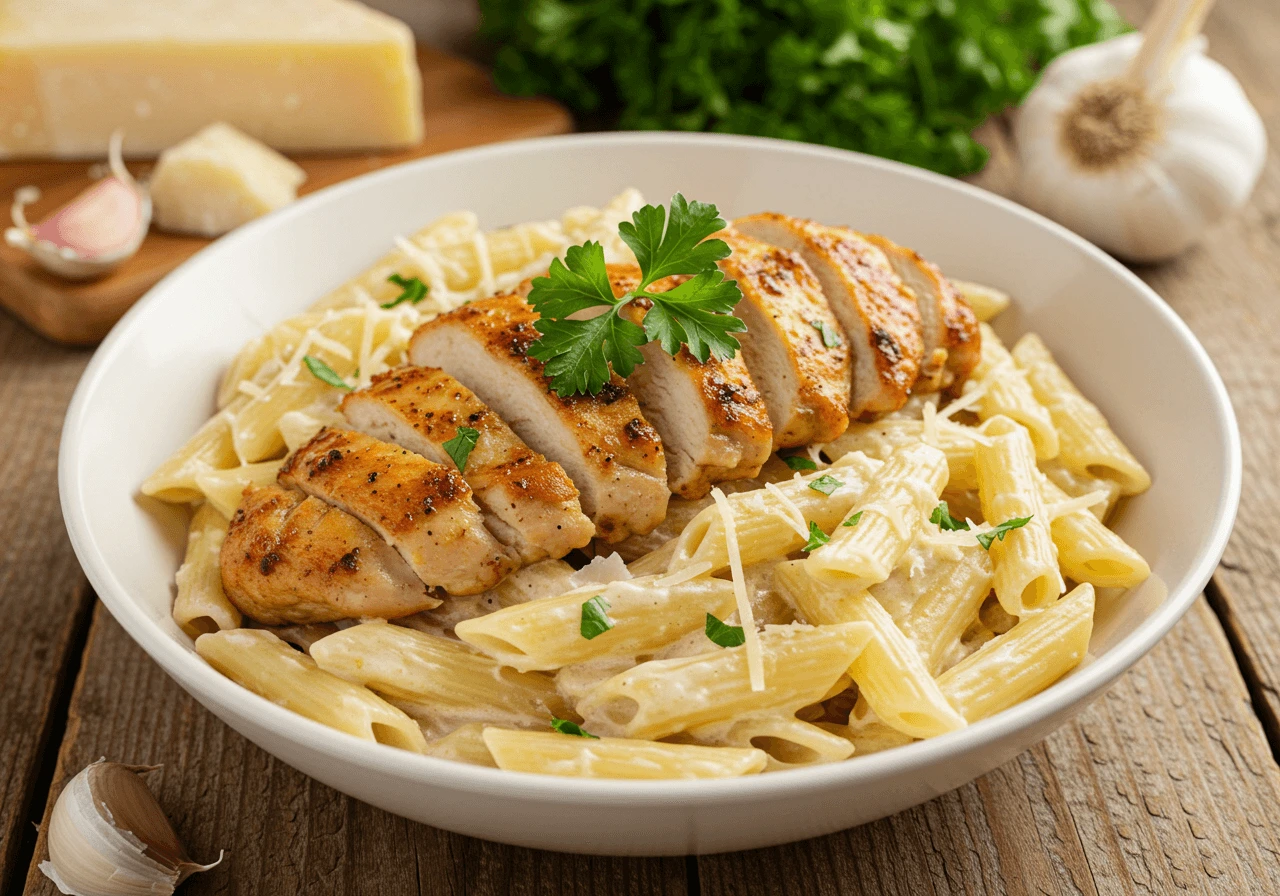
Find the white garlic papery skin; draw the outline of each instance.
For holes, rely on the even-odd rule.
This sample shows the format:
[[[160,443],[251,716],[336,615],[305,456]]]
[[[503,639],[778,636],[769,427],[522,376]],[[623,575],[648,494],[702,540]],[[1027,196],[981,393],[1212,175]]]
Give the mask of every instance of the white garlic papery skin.
[[[1148,105],[1124,91],[1122,81],[1142,42],[1142,34],[1129,34],[1062,54],[1046,68],[1039,83],[1016,114],[1014,132],[1019,165],[1017,199],[1120,257],[1132,261],[1158,261],[1177,255],[1196,241],[1207,227],[1246,202],[1264,166],[1267,142],[1262,121],[1231,72],[1203,54],[1203,38],[1189,40],[1159,83],[1145,92]]]
[[[50,860],[41,863],[39,868],[66,896],[168,896],[191,874],[213,868],[221,859],[209,865],[196,864],[189,857],[160,806],[137,772],[150,769],[98,760],[76,775],[61,792],[51,814],[47,839]]]

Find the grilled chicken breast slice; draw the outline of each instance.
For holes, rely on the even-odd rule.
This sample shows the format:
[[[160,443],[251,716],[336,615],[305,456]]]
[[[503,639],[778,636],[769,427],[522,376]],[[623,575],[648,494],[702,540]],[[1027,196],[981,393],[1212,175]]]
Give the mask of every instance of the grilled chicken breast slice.
[[[617,375],[595,396],[576,395],[564,398],[553,393],[541,362],[527,354],[539,334],[533,327],[538,314],[519,296],[509,295],[473,302],[420,326],[410,342],[410,363],[440,367],[465,384],[532,448],[562,466],[579,489],[581,507],[594,524],[597,536],[611,542],[651,530],[664,518],[668,496],[665,454],[657,431],[644,419],[634,395]]]
[[[488,531],[469,487],[456,470],[431,461],[411,451],[358,432],[339,429],[324,429],[287,459],[278,476],[278,482],[329,502],[370,526],[401,554],[422,582],[452,594],[476,594],[492,586],[518,565],[517,557]]]
[[[774,449],[832,441],[847,429],[852,375],[848,338],[825,298],[815,275],[798,255],[731,229],[716,235],[728,243],[733,253],[718,263],[727,278],[737,282],[743,296],[734,313],[747,324],[746,332],[736,334],[742,346],[741,354],[766,404],[772,423]]]
[[[853,230],[773,213],[764,213],[736,220],[733,227],[748,235],[799,254],[816,275],[824,293],[850,341],[853,362],[850,413],[851,418],[880,415],[903,407],[919,373],[924,350],[920,332],[920,315],[915,297],[901,280],[882,251]]]
[[[754,477],[772,452],[773,430],[768,410],[740,352],[724,362],[713,357],[702,363],[683,346],[675,357],[667,353],[660,344],[651,342],[639,348],[646,361],[637,367],[627,381],[645,417],[657,430],[665,450],[669,490],[686,500],[704,497],[717,482]],[[609,278],[616,297],[638,286],[642,274],[636,265],[609,265]],[[637,324],[643,320],[648,300],[636,300],[623,311]],[[687,278],[670,277],[652,285],[655,292],[673,288]]]
[[[219,557],[224,590],[229,600],[246,616],[267,625],[318,623],[357,617],[397,618],[435,607],[441,603],[414,573],[400,555],[375,532],[355,518],[321,500],[292,489],[272,485],[247,488],[232,520]]]
[[[896,272],[915,295],[920,313],[924,356],[914,391],[923,392],[944,389],[956,390],[960,387],[980,360],[980,334],[976,317],[962,297],[936,266],[911,249],[878,235],[866,235],[867,239],[883,251]]]
[[[592,540],[594,526],[581,510],[578,491],[561,466],[532,450],[489,408],[455,378],[435,367],[402,366],[374,377],[369,387],[345,396],[340,408],[353,427],[383,441],[393,442],[442,465],[457,467],[443,445],[457,436],[460,425],[478,431],[477,439],[460,473],[472,489],[490,531],[528,564],[549,557],[559,558]]]

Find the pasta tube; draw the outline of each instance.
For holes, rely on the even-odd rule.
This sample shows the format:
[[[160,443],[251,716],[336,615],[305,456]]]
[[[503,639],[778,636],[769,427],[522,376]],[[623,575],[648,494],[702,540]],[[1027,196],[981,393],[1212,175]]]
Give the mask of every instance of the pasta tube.
[[[1151,484],[1150,476],[1112,429],[1100,410],[1080,393],[1036,334],[1026,334],[1015,346],[1012,357],[1025,374],[1038,400],[1048,408],[1059,435],[1060,447],[1058,458],[1064,466],[1074,471],[1117,481],[1124,496],[1144,492]]]
[[[1010,295],[995,288],[968,281],[949,278],[951,283],[955,287],[970,306],[978,320],[984,322],[988,321],[1007,309],[1011,302]]]
[[[632,656],[650,653],[683,636],[704,627],[707,612],[723,619],[736,607],[732,583],[718,579],[700,578],[662,587],[660,577],[652,576],[580,588],[563,595],[526,602],[456,624],[455,635],[502,663],[521,671],[550,670],[603,657]],[[602,616],[610,627],[588,637],[584,632],[584,618]]]
[[[223,470],[210,470],[197,474],[194,480],[207,502],[228,519],[233,516],[240,504],[244,490],[250,486],[263,486],[275,483],[282,460],[271,460],[258,463],[248,464]]]
[[[834,461],[853,451],[860,451],[873,459],[886,460],[897,449],[918,444],[925,439],[925,423],[921,420],[893,416],[869,423],[854,423],[837,439],[823,446],[823,453]],[[976,489],[977,485],[973,456],[976,445],[986,439],[978,428],[960,425],[940,416],[936,422],[936,447],[946,455],[948,470],[948,489],[959,491]]]
[[[806,571],[818,581],[860,589],[884,581],[910,545],[922,523],[927,519],[947,481],[948,471],[945,454],[935,448],[922,443],[894,451],[879,472],[875,482],[853,506],[861,515],[854,526],[839,525],[833,529],[828,543],[811,552],[804,562]]]
[[[1143,557],[1117,534],[1102,523],[1088,508],[1078,508],[1052,517],[1051,532],[1063,575],[1076,582],[1087,582],[1097,587],[1133,587],[1150,577],[1150,567]],[[1040,479],[1043,500],[1051,512],[1053,507],[1071,500],[1053,481],[1042,475]]]
[[[986,551],[975,543],[970,546],[949,545],[933,549],[924,564],[905,568],[901,564],[888,581],[869,590],[879,600],[881,591],[898,577],[917,597],[897,622],[903,633],[914,645],[930,674],[938,675],[967,628],[974,621],[984,600],[991,591],[993,578],[991,563]]]
[[[249,401],[247,396],[238,396],[227,410],[212,417],[180,448],[157,468],[142,484],[141,493],[169,503],[182,503],[202,500],[204,496],[195,479],[198,475],[207,471],[232,468],[240,463],[234,449],[231,424],[232,414]]]
[[[709,726],[705,734],[706,742],[743,748],[757,746],[769,755],[769,770],[844,760],[853,754],[853,746],[848,739],[825,730],[817,725],[796,718],[773,714],[751,716],[734,723],[726,732],[721,724]],[[701,740],[704,736],[701,729],[694,729],[688,733],[694,740]]]
[[[200,635],[195,644],[197,652],[217,670],[240,685],[269,700],[308,718],[367,741],[386,744],[421,753],[427,744],[419,726],[404,713],[367,689],[351,683],[320,669],[310,657],[294,649],[271,633],[263,630],[235,629]]]
[[[938,678],[938,684],[951,702],[969,722],[977,721],[1016,704],[1040,692],[1079,664],[1086,654],[1092,630],[1095,600],[1094,587],[1083,583],[1045,611],[1027,616],[1007,632],[997,636]]]
[[[448,734],[428,742],[425,750],[426,754],[437,758],[494,768],[498,767],[483,738],[484,724],[479,722],[471,722],[460,726]]]
[[[1040,403],[1021,369],[1015,365],[1014,359],[990,326],[981,323],[981,360],[966,386],[966,391],[980,390],[981,396],[974,407],[976,412],[983,421],[1002,415],[1021,424],[1028,430],[1038,459],[1043,460],[1056,457],[1060,449],[1058,435],[1048,409]]]
[[[562,715],[567,711],[550,677],[514,671],[463,644],[400,626],[377,622],[353,626],[319,640],[310,647],[310,654],[322,670],[377,692],[416,717],[433,721],[466,719],[497,721],[515,726],[544,724],[552,715]]]
[[[872,637],[872,626],[853,623],[833,626],[768,626],[760,636],[765,685],[762,691],[752,691],[745,646],[723,649],[695,656],[645,662],[608,679],[589,693],[576,707],[592,732],[651,740],[696,728],[704,728],[715,723],[726,723],[726,727],[748,715],[774,714],[788,716],[828,695]]]
[[[989,523],[996,524],[1015,519],[1029,519],[1025,524],[991,541],[989,551],[994,570],[994,588],[1001,605],[1009,614],[1020,617],[1028,610],[1040,609],[1055,601],[1065,589],[1045,507],[1041,497],[1040,475],[1035,465],[1034,449],[1027,431],[1017,423],[1000,416],[987,423],[991,444],[979,447],[976,454],[980,500],[984,516]]]
[[[930,737],[963,727],[964,721],[947,702],[915,647],[894,622],[891,616],[867,591],[845,584],[829,586],[813,580],[802,560],[778,564],[775,575],[780,588],[793,599],[799,611],[808,621],[824,626],[842,623],[861,622],[871,627],[875,634],[850,665],[849,674],[858,685],[860,694],[884,723],[912,737]]]
[[[223,590],[219,556],[229,525],[228,518],[209,503],[204,503],[196,510],[189,527],[186,554],[176,576],[177,593],[172,609],[173,620],[193,639],[204,633],[241,627],[241,613],[230,603]]]
[[[852,453],[841,458],[825,470],[778,484],[771,489],[761,488],[728,495],[743,567],[786,555],[803,546],[808,538],[807,522],[811,521],[827,532],[843,520],[883,465],[858,453]],[[730,564],[723,520],[717,507],[712,505],[700,512],[681,533],[669,568],[673,571],[698,563],[710,563],[712,574],[727,569]],[[843,484],[829,494],[808,487],[822,476],[831,476]]]
[[[484,730],[484,740],[499,769],[575,777],[631,779],[682,779],[734,777],[758,773],[765,769],[768,759],[762,750],[665,743],[609,737],[580,737],[552,732],[517,731],[490,727]]]

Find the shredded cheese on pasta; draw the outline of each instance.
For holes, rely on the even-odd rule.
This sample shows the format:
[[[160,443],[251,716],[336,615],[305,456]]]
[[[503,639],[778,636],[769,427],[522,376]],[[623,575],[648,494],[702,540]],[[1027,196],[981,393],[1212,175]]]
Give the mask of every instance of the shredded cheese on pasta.
[[[713,488],[711,493],[720,514],[724,528],[731,575],[740,622],[744,633],[744,643],[752,691],[763,691],[765,686],[762,651],[752,609],[745,585],[745,578],[732,510],[723,492],[718,488]]]
[[[695,579],[709,572],[713,565],[705,560],[678,570],[653,581],[654,587],[663,588],[672,587]]]
[[[765,490],[777,500],[783,512],[783,517],[802,538],[808,539],[808,529],[802,510],[774,483],[765,482]]]
[[[1106,503],[1110,497],[1109,493],[1105,491],[1095,491],[1054,504],[1046,506],[1046,514],[1050,521],[1081,510],[1086,510],[1098,504]]]

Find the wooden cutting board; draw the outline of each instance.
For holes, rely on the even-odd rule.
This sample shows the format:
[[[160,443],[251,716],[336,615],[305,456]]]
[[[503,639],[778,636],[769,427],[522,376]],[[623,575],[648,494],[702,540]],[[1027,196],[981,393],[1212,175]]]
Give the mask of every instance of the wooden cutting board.
[[[423,46],[417,51],[422,74],[426,139],[411,149],[350,155],[293,156],[308,174],[301,195],[349,178],[404,161],[459,148],[507,140],[564,133],[572,130],[572,119],[564,108],[546,99],[505,97],[494,88],[487,73],[474,63]],[[26,254],[0,241],[0,303],[44,336],[62,343],[82,345],[97,343],[138,298],[166,274],[211,241],[164,233],[153,228],[135,256],[103,280],[70,282],[44,272]],[[90,161],[37,161],[0,164],[0,210],[18,187],[31,184],[41,188],[41,201],[26,210],[29,220],[38,221],[92,183]],[[145,177],[153,163],[129,161],[133,174]]]

